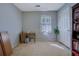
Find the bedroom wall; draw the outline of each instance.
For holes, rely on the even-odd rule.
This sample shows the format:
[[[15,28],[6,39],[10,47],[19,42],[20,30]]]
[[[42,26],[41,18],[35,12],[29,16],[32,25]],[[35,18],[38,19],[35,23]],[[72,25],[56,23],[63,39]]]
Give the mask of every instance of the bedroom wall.
[[[13,48],[17,46],[19,42],[19,34],[22,30],[22,18],[21,11],[12,4],[8,3],[0,3],[0,32],[7,31],[8,31],[10,40]]]

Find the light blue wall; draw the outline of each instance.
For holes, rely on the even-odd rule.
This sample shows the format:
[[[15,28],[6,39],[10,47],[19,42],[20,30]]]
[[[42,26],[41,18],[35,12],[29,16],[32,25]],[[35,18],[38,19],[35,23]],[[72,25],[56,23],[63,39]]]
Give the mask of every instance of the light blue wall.
[[[18,38],[19,40],[19,34],[22,30],[22,25],[21,21],[22,21],[21,11],[14,6],[15,5],[8,3],[10,4],[6,3],[2,4],[4,3],[0,3],[0,32],[4,31],[8,31],[10,39],[12,46],[12,47],[16,47],[16,46],[19,42]]]

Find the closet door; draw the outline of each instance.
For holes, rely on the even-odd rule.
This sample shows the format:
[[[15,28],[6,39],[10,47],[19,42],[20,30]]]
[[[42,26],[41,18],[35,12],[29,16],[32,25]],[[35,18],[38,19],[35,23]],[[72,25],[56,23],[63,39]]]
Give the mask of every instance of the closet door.
[[[1,45],[3,50],[3,54],[6,56],[11,55],[12,51],[12,49],[10,41],[8,37],[8,33],[6,32],[2,32],[0,33],[1,39]]]

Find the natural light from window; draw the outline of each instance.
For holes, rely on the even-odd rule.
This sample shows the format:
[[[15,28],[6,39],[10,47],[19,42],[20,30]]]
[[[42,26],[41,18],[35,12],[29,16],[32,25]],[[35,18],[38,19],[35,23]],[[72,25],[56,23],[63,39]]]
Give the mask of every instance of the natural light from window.
[[[46,15],[42,15],[41,18],[41,32],[45,35],[49,35],[47,34],[51,33],[52,29],[51,28],[51,16]]]

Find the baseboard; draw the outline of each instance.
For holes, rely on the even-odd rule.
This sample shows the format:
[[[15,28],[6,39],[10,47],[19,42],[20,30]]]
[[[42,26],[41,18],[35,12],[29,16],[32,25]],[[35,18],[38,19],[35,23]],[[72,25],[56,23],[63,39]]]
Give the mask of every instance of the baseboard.
[[[59,41],[58,42],[62,44],[63,44],[66,48],[71,49],[63,43]]]

